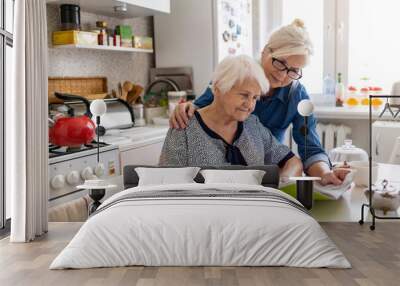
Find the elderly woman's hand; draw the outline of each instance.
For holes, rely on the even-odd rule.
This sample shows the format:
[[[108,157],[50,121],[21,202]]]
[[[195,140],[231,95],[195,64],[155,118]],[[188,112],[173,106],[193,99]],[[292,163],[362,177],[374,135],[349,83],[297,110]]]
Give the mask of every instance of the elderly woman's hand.
[[[195,109],[194,105],[190,102],[184,102],[179,104],[175,107],[174,113],[170,114],[170,116],[169,123],[171,128],[178,129],[183,129],[187,127],[189,120],[194,114]]]
[[[352,171],[348,168],[337,168],[333,170],[322,175],[321,178],[321,183],[322,185],[326,185],[331,184],[338,185],[342,184],[343,181],[348,173],[349,173]]]

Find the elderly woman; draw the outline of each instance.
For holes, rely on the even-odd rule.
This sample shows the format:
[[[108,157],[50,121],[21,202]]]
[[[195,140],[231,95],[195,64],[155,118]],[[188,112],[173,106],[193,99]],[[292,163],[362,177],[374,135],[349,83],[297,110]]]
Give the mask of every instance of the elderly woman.
[[[185,129],[170,129],[165,140],[160,159],[160,165],[189,166],[198,166],[213,165],[218,166],[230,164],[235,165],[252,165],[277,164],[281,169],[281,176],[301,175],[302,169],[301,161],[290,151],[288,147],[278,142],[268,129],[262,125],[256,116],[251,115],[261,94],[265,93],[270,87],[261,67],[249,57],[243,55],[234,57],[227,57],[217,66],[213,77],[212,92],[214,96],[212,103],[196,111]]]
[[[292,24],[280,28],[272,34],[262,53],[261,62],[264,72],[270,83],[271,87],[263,98],[256,103],[254,113],[263,125],[268,128],[279,141],[283,142],[285,131],[292,123],[293,129],[293,137],[298,146],[299,155],[302,159],[304,168],[308,175],[320,177],[322,185],[331,184],[340,185],[348,172],[344,169],[333,170],[330,161],[321,144],[316,131],[316,120],[311,116],[309,122],[309,133],[307,137],[307,152],[305,152],[305,137],[300,133],[304,122],[302,117],[297,111],[297,106],[300,101],[309,97],[303,85],[298,81],[302,76],[302,69],[307,63],[312,52],[312,45],[308,33],[301,20],[296,19]],[[208,87],[204,94],[192,103],[180,104],[170,118],[170,125],[174,128],[185,128],[188,123],[188,119],[192,117],[196,108],[205,107],[215,100],[215,92]]]

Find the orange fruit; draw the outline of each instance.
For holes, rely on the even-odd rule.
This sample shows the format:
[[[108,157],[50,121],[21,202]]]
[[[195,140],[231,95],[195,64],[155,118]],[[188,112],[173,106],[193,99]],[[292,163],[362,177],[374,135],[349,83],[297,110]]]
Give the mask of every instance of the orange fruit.
[[[346,102],[347,104],[347,105],[351,106],[355,106],[359,104],[358,103],[357,99],[356,99],[352,97],[350,98],[348,98]]]
[[[374,106],[379,106],[383,104],[383,101],[382,100],[378,98],[373,98],[375,99],[372,99],[371,105]]]
[[[368,98],[364,98],[363,100],[362,98],[361,104],[364,105],[369,105],[369,99]]]

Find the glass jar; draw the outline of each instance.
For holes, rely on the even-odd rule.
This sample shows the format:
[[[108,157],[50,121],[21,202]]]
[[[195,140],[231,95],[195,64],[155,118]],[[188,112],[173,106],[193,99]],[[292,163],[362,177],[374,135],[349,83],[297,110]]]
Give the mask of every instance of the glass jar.
[[[169,91],[168,94],[168,100],[169,114],[172,114],[178,104],[184,101],[186,101],[186,95],[187,95],[185,91]]]

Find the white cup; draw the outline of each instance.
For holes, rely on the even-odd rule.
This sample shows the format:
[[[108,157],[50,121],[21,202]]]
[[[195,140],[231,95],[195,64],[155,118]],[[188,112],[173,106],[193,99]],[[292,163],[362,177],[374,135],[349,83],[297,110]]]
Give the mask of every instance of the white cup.
[[[356,170],[356,172],[354,176],[354,181],[357,186],[361,186],[366,187],[369,185],[369,162],[367,161],[353,161],[348,163],[351,169]],[[376,162],[372,162],[372,184],[373,184],[377,181],[378,173],[378,165]]]

